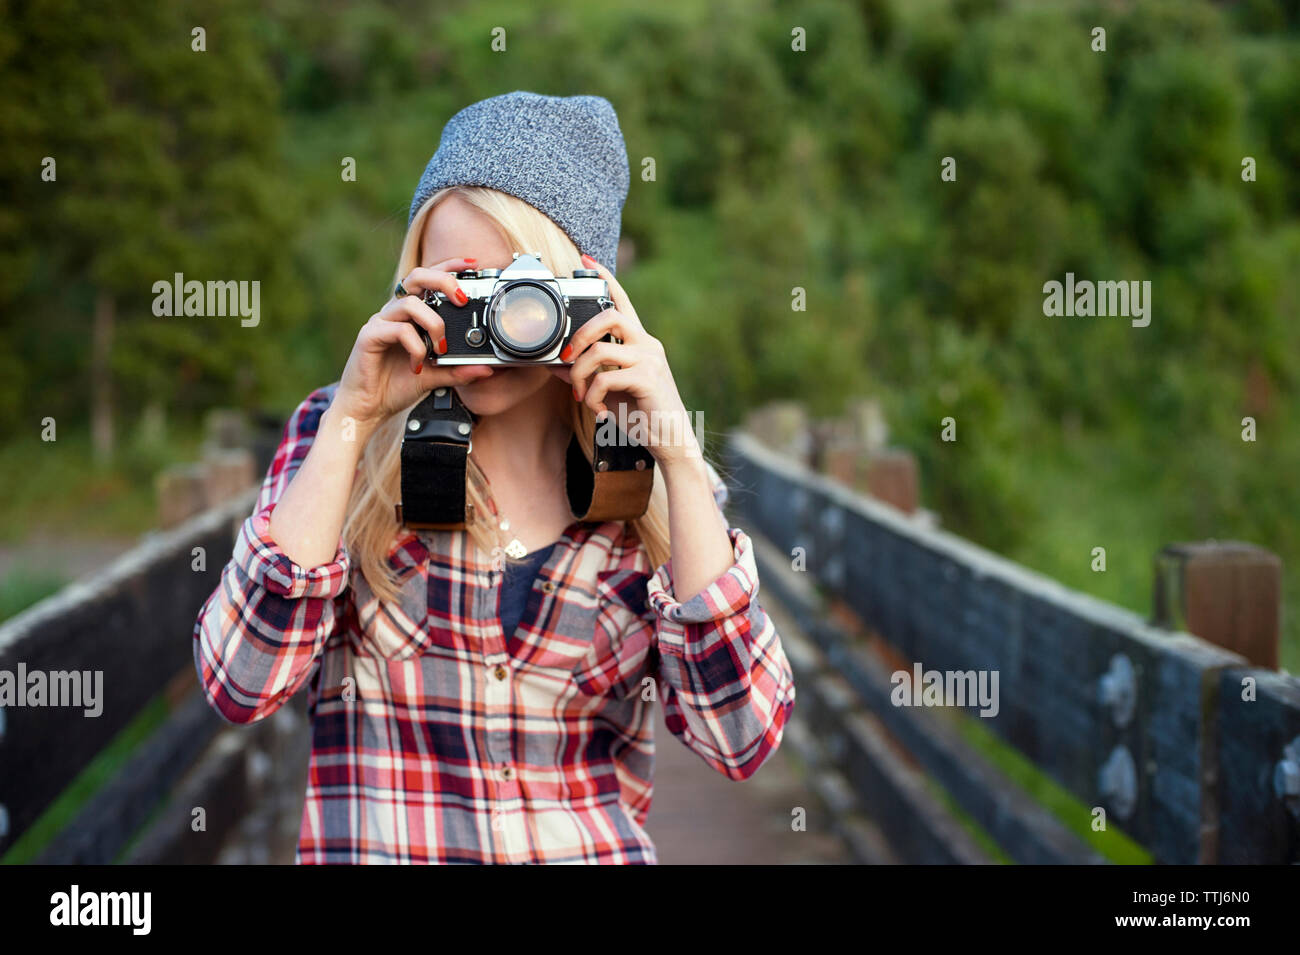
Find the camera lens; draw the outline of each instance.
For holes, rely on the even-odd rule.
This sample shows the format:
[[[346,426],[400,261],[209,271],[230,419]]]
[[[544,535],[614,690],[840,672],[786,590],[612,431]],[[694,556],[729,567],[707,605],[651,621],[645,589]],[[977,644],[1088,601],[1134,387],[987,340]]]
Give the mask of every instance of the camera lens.
[[[501,348],[523,358],[540,356],[553,347],[562,332],[562,311],[553,294],[538,285],[530,283],[520,283],[509,287],[494,298],[489,315],[490,330]]]

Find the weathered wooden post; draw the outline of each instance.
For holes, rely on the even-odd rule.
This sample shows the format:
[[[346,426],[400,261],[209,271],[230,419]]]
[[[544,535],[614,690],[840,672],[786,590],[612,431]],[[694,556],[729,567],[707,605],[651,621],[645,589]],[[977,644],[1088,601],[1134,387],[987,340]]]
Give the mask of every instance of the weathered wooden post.
[[[159,523],[164,530],[178,526],[202,511],[206,505],[207,498],[205,469],[199,464],[175,465],[164,470],[157,476],[156,487],[159,510]]]
[[[850,487],[858,487],[862,467],[866,452],[852,426],[852,422],[844,418],[835,418],[816,422],[813,432],[815,449],[815,468],[838,482]]]
[[[212,508],[241,495],[257,483],[256,460],[248,446],[251,438],[247,420],[240,411],[228,409],[213,409],[206,418],[206,439],[203,444],[202,459],[199,463],[173,466],[160,473],[156,481],[159,509],[159,523],[164,530],[175,527],[206,509]]]
[[[1210,541],[1167,545],[1155,558],[1154,623],[1168,629],[1183,630],[1247,658],[1256,666],[1277,669],[1281,623],[1281,561],[1277,555],[1248,543]]]
[[[915,513],[919,505],[919,480],[915,457],[909,452],[897,449],[886,449],[873,454],[865,464],[863,482],[867,493],[909,514]]]
[[[745,429],[761,442],[776,451],[791,457],[803,464],[809,464],[812,451],[812,434],[806,411],[801,403],[794,401],[780,401],[769,403],[753,410],[746,416]]]
[[[888,446],[889,431],[882,408],[877,400],[863,398],[849,403],[843,416],[819,423],[815,430],[817,451],[815,466],[839,482],[868,494],[908,514],[916,513],[919,505],[919,479],[915,458],[910,452]]]
[[[240,495],[256,483],[254,459],[251,451],[244,449],[209,450],[203,461],[204,479],[204,498],[206,507],[213,507]]]
[[[243,413],[235,409],[217,408],[209,411],[206,417],[206,442],[209,447],[220,449],[236,449],[249,447],[251,436],[247,420]]]

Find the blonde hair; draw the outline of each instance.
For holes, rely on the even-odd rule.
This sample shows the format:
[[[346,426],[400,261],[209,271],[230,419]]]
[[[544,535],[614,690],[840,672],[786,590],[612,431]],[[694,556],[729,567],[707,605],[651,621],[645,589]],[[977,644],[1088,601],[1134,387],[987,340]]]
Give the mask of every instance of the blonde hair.
[[[365,448],[351,496],[343,537],[349,552],[373,592],[384,601],[396,601],[399,581],[387,559],[399,529],[394,506],[400,498],[400,451],[402,430],[408,409],[393,416],[373,434]],[[438,191],[423,204],[411,221],[402,245],[392,286],[420,264],[421,241],[428,215],[437,204],[453,193],[476,208],[494,222],[512,249],[540,252],[544,263],[557,275],[565,275],[582,266],[580,253],[568,236],[546,215],[513,196],[485,187],[453,186]],[[667,494],[662,475],[656,470],[650,503],[643,517],[630,522],[653,568],[667,561],[670,554]],[[481,472],[471,457],[467,471],[467,503],[472,504],[466,530],[483,553],[491,555],[498,544],[497,530],[483,492],[487,489]],[[573,402],[570,423],[589,461],[594,453],[595,415],[586,405]]]

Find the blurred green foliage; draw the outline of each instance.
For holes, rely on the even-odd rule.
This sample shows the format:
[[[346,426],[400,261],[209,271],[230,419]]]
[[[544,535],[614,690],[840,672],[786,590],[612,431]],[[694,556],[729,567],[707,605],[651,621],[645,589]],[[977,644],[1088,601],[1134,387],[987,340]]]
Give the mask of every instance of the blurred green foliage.
[[[919,454],[927,501],[951,528],[1082,588],[1146,611],[1153,554],[1166,541],[1214,537],[1252,540],[1283,555],[1289,606],[1300,606],[1298,303],[1300,299],[1300,4],[1266,0],[1222,6],[1188,0],[1041,3],[1006,0],[905,0],[520,4],[516,2],[354,4],[277,0],[119,12],[66,2],[0,2],[0,134],[0,292],[6,348],[0,351],[0,427],[17,442],[33,441],[46,414],[73,433],[90,419],[90,314],[97,294],[112,293],[118,322],[110,358],[119,430],[132,435],[147,406],[163,412],[168,445],[183,439],[212,404],[288,409],[313,387],[337,378],[357,328],[385,298],[413,187],[449,115],[469,102],[514,89],[606,95],[618,109],[634,175],[623,224],[637,261],[622,277],[648,327],[664,340],[685,398],[719,432],[768,399],[799,395],[820,415],[865,392],[884,399],[897,442]],[[1069,271],[1081,278],[1152,281],[1152,325],[1138,330],[1122,319],[1045,318],[1042,285]],[[154,318],[151,285],[174,274],[262,282],[262,321]],[[1287,665],[1300,670],[1300,629],[1288,619]],[[83,468],[85,441],[47,451]],[[957,418],[957,443],[937,439],[944,416]],[[43,156],[58,158],[58,182],[39,179]],[[1108,572],[1089,570],[1094,546],[1108,548]],[[1241,418],[1257,418],[1259,441],[1241,441]],[[790,311],[793,287],[807,289],[808,311]],[[191,51],[192,27],[207,29],[207,52]],[[957,181],[940,181],[942,158],[956,159]],[[790,49],[793,27],[806,29],[807,53]],[[492,28],[506,28],[507,50],[492,51]],[[1256,159],[1257,181],[1242,182],[1244,156]],[[343,158],[356,159],[357,181],[342,181]],[[1091,50],[1095,26],[1107,32],[1106,52]],[[643,158],[654,157],[656,179],[642,179]]]
[[[0,623],[5,620],[59,590],[68,582],[60,575],[48,571],[32,570],[21,567],[17,567],[0,576]]]

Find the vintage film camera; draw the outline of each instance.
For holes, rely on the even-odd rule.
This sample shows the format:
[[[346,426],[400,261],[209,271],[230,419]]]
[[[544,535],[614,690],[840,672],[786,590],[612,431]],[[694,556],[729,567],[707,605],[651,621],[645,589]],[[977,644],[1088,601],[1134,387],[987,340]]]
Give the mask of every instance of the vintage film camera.
[[[416,325],[431,360],[441,365],[470,364],[502,365],[561,364],[559,355],[577,329],[601,311],[612,306],[607,284],[595,270],[577,269],[571,278],[559,278],[542,264],[539,253],[515,253],[513,263],[505,269],[468,270],[455,273],[469,301],[461,307],[440,291],[426,290],[422,299],[439,313],[446,327],[447,354],[437,355],[427,331]]]

